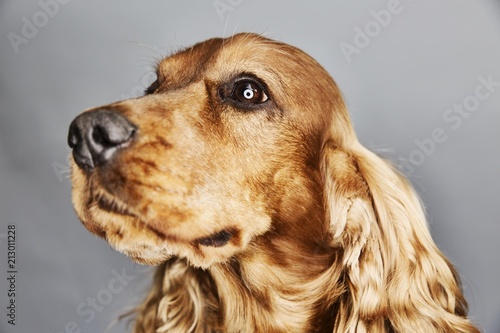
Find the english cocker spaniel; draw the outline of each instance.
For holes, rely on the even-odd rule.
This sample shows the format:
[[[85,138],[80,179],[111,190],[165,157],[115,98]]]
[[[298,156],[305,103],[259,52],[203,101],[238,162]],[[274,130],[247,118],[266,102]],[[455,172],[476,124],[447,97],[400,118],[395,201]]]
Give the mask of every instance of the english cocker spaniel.
[[[299,332],[468,332],[479,332],[467,318],[467,308],[457,273],[432,240],[419,199],[407,180],[388,163],[361,145],[356,138],[340,91],[328,73],[312,58],[297,48],[255,34],[243,33],[226,39],[215,38],[197,44],[161,60],[157,68],[157,80],[147,89],[145,96],[118,102],[83,112],[70,125],[68,139],[72,152],[73,203],[79,218],[89,231],[107,240],[114,248],[140,263],[158,266],[151,292],[136,311],[135,333],[168,332],[284,333]]]

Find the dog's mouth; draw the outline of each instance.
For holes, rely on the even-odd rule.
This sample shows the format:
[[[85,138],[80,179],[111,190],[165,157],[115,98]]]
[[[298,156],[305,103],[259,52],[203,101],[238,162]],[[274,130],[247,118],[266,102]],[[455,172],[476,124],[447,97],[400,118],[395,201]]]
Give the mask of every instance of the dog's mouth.
[[[235,236],[236,232],[232,229],[225,229],[211,235],[207,237],[198,238],[195,242],[197,244],[208,247],[221,247],[225,245]]]
[[[138,217],[132,213],[126,204],[121,202],[116,198],[114,198],[108,195],[103,193],[99,193],[94,199],[98,207],[102,210],[111,213],[134,217]]]
[[[93,200],[99,209],[108,213],[131,217],[135,219],[141,220],[126,203],[104,191],[99,191],[94,196]],[[232,240],[238,238],[238,233],[236,229],[232,228],[226,228],[215,232],[207,236],[199,237],[192,241],[184,241],[184,242],[193,244],[195,246],[201,246],[218,248],[226,245]],[[182,242],[179,238],[162,234],[160,238],[168,239],[169,241]],[[151,229],[145,222],[141,221],[144,228]],[[158,234],[158,230],[153,230]]]

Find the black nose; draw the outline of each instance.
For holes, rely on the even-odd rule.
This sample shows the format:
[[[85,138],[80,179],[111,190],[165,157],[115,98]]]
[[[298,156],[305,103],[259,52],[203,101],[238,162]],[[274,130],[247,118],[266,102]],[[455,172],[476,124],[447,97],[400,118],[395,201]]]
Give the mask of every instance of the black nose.
[[[70,125],[68,136],[68,144],[73,150],[73,156],[76,163],[83,169],[90,170],[109,161],[118,148],[123,147],[132,140],[136,131],[136,126],[123,116],[115,112],[108,110],[95,110],[83,113],[74,119]]]

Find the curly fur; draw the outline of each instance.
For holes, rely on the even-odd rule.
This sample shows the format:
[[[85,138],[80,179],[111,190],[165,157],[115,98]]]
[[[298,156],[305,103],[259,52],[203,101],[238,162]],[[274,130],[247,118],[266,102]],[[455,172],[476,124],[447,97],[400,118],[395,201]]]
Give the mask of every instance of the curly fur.
[[[151,291],[136,311],[135,333],[157,332],[202,333],[290,332],[371,333],[394,332],[480,332],[467,317],[467,307],[456,271],[432,240],[419,198],[407,180],[387,162],[365,148],[357,140],[339,90],[327,72],[311,58],[296,48],[252,34],[239,34],[230,38],[205,41],[162,60],[158,67],[158,79],[144,97],[112,104],[104,108],[121,114],[137,126],[139,135],[131,145],[120,150],[105,166],[87,172],[73,163],[73,200],[77,213],[86,227],[138,262],[159,265]],[[259,80],[270,97],[265,103],[248,105],[235,102],[229,96],[238,79]]]

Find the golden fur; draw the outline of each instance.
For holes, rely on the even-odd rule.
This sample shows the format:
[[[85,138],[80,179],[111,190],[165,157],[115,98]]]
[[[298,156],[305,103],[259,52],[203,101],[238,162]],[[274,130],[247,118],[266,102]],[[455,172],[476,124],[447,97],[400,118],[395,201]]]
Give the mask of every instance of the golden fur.
[[[90,231],[104,238],[115,248],[141,263],[158,266],[151,292],[137,310],[135,333],[166,332],[286,333],[297,332],[479,332],[466,317],[467,305],[461,291],[458,275],[431,238],[420,202],[410,184],[389,164],[362,146],[357,140],[339,89],[325,70],[315,61],[297,48],[253,34],[239,34],[229,38],[208,40],[163,59],[157,69],[158,79],[143,97],[119,102],[103,107],[125,117],[139,129],[133,143],[117,152],[107,164],[89,171],[72,164],[73,202],[79,218]],[[234,88],[241,78],[259,83],[268,98],[255,103],[235,101]]]

